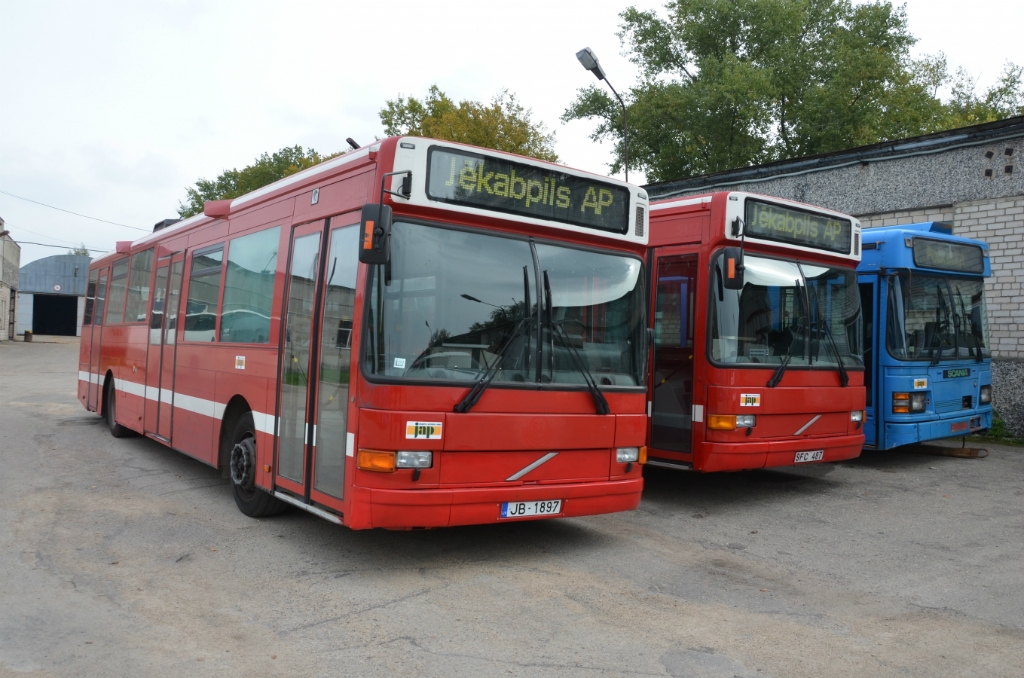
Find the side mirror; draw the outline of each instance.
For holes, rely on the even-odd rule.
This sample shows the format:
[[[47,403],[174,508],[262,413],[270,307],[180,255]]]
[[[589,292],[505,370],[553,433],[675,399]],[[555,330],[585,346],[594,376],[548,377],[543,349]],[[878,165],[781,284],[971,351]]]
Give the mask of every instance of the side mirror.
[[[728,247],[724,249],[723,259],[724,271],[724,280],[723,282],[725,289],[736,290],[742,290],[744,283],[744,274],[743,253],[742,248],[736,247]]]
[[[386,205],[374,204],[367,204],[362,207],[361,228],[362,240],[359,252],[359,262],[374,265],[387,263],[390,257],[390,242],[392,219],[392,208]]]

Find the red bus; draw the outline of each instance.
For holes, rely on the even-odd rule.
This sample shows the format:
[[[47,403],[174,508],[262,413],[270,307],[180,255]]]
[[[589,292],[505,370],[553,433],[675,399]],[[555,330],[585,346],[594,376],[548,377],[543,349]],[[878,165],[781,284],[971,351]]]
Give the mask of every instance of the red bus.
[[[651,302],[654,349],[650,395],[649,465],[701,471],[730,471],[857,458],[865,441],[862,428],[865,404],[860,301],[855,270],[860,258],[860,223],[848,215],[785,200],[741,192],[720,192],[707,195],[652,201],[648,261],[653,276]]]
[[[154,232],[91,264],[79,367],[79,396],[84,407],[105,417],[114,437],[138,433],[218,468],[231,479],[236,504],[248,516],[272,515],[290,504],[351,528],[416,528],[593,514],[634,509],[640,501],[646,425],[647,318],[644,262],[649,204],[641,188],[524,157],[422,138],[389,138],[318,165],[231,201],[207,202],[202,216],[158,223]]]

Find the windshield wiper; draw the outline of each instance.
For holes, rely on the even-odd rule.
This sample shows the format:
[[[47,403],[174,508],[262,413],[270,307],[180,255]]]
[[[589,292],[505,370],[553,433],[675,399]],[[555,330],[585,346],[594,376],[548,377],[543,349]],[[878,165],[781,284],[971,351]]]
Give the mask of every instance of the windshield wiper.
[[[543,271],[543,280],[545,299],[545,317],[552,335],[558,338],[569,354],[573,365],[582,376],[592,396],[597,414],[606,415],[611,413],[610,407],[606,399],[600,390],[592,374],[587,367],[566,333],[561,322],[555,323],[551,318],[552,300],[548,272]]]
[[[478,379],[470,390],[454,407],[454,412],[461,413],[468,412],[480,399],[483,393],[495,377],[509,349],[517,338],[523,334],[523,330],[529,327],[532,318],[526,317],[521,320],[502,346],[498,350],[496,359]]]
[[[765,385],[770,388],[775,388],[780,382],[787,368],[791,358],[793,349],[796,344],[796,337],[794,336],[784,356],[782,361],[770,380]],[[805,337],[809,336],[809,330],[807,330],[807,319],[805,315],[802,325],[805,330]]]
[[[939,314],[941,313],[947,318],[946,323],[948,328],[948,319],[949,313],[947,309],[941,293],[941,289],[936,286],[938,305],[936,309],[936,337],[938,341],[938,348],[935,355],[930,364],[934,365],[938,364],[941,360],[943,352],[943,343],[941,335],[942,325],[942,321]]]
[[[849,378],[837,346],[827,321],[822,321],[819,312],[817,321],[815,324],[819,329],[818,333],[820,337],[820,327],[824,327],[824,332],[830,346],[837,360],[837,367],[840,377],[840,381],[842,388],[848,385]],[[817,289],[814,292],[814,309],[818,311],[818,306]]]

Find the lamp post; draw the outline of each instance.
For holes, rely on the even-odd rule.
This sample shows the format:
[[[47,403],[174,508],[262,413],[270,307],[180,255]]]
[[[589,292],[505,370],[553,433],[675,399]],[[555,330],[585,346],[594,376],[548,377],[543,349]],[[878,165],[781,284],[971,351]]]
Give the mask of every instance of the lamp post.
[[[628,128],[627,109],[621,97],[607,79],[605,73],[593,51],[588,47],[585,48],[576,53],[576,57],[586,70],[590,71],[600,80],[604,81],[609,87],[621,105],[623,110],[624,161],[625,173],[625,179],[628,183]]]

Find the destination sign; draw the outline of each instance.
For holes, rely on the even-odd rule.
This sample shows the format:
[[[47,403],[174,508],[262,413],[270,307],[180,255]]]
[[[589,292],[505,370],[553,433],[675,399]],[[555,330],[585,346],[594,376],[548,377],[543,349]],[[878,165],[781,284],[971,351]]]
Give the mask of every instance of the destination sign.
[[[951,369],[946,369],[944,372],[944,378],[960,378],[969,377],[971,373],[970,368],[955,368]]]
[[[745,208],[745,221],[744,232],[746,236],[819,249],[845,254],[851,254],[852,230],[852,221],[768,203],[748,199]]]
[[[977,245],[959,243],[915,237],[913,241],[913,253],[915,266],[921,267],[979,274],[984,274],[983,249]]]
[[[433,200],[454,204],[560,222],[624,235],[628,230],[630,191],[622,186],[468,151],[432,147],[428,157],[427,196]]]

